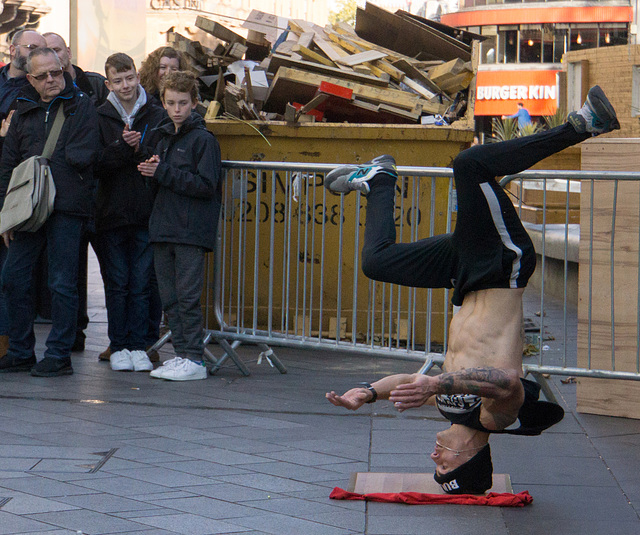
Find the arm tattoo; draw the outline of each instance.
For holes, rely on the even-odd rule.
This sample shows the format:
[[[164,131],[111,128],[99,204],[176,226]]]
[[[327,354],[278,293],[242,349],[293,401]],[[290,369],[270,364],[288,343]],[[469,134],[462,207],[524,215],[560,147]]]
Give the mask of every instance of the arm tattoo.
[[[496,368],[471,368],[448,373],[444,373],[439,376],[439,384],[438,393],[443,394],[474,394],[480,396],[493,397],[509,389],[512,381],[512,373],[507,370]]]

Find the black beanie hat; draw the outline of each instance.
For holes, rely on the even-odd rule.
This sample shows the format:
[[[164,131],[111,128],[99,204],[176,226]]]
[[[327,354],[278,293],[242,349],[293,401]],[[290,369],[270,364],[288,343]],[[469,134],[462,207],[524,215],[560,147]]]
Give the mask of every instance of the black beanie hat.
[[[476,454],[476,455],[453,471],[441,475],[436,472],[434,475],[434,479],[442,488],[447,494],[483,494],[492,487],[492,477],[493,469],[489,443]]]

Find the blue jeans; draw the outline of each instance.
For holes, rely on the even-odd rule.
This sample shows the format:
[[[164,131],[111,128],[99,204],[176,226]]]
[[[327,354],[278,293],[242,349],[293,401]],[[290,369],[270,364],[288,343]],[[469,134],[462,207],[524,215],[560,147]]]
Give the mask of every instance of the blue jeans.
[[[202,361],[204,354],[203,316],[200,302],[204,281],[205,250],[201,247],[193,245],[166,243],[154,243],[154,259],[160,295],[164,309],[172,335],[172,345],[177,356],[197,361]]]
[[[2,274],[2,288],[5,294],[9,311],[9,334],[10,348],[8,354],[16,358],[29,358],[34,354],[35,338],[33,327],[35,313],[32,286],[33,270],[43,249],[47,246],[48,260],[48,282],[52,297],[52,326],[46,344],[45,357],[66,358],[70,356],[71,348],[75,338],[78,302],[77,287],[79,247],[85,219],[55,211],[45,224],[36,232],[16,232],[13,240],[10,245]]]
[[[153,258],[148,231],[144,228],[129,226],[101,232],[98,237],[102,260],[102,274],[104,279],[108,324],[108,333],[112,353],[123,349],[136,350],[145,350],[149,318],[149,287]]]

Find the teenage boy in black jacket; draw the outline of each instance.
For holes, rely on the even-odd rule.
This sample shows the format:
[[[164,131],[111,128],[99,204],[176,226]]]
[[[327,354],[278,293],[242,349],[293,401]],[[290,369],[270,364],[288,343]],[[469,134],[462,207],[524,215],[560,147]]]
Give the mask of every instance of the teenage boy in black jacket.
[[[198,96],[195,76],[189,73],[178,71],[166,75],[162,82],[160,96],[170,118],[161,123],[159,129],[162,136],[153,157],[137,166],[157,192],[150,221],[150,237],[154,247],[154,259],[160,295],[172,334],[172,342],[177,356],[150,373],[151,377],[180,381],[204,379],[208,376],[204,365],[203,320],[200,301],[204,280],[205,252],[214,250],[221,202],[221,162],[219,145],[214,136],[206,130],[203,119],[194,112]]]
[[[153,203],[152,195],[137,167],[138,163],[150,157],[159,138],[158,125],[166,115],[163,109],[152,101],[140,83],[133,59],[124,53],[115,53],[106,60],[107,87],[110,91],[106,102],[98,108],[100,137],[103,148],[96,169],[98,180],[96,230],[100,252],[102,274],[104,278],[111,354],[110,359],[112,369],[119,371],[149,371],[154,368],[146,353],[149,312],[149,286],[153,265],[153,254],[149,239],[148,225]]]
[[[99,144],[96,111],[88,96],[77,89],[68,74],[64,72],[55,52],[48,48],[37,48],[30,53],[27,64],[27,76],[29,83],[17,99],[17,109],[12,119],[3,149],[0,165],[0,198],[3,202],[13,169],[29,157],[42,154],[47,136],[58,110],[62,107],[65,119],[56,147],[49,161],[56,189],[54,212],[37,232],[7,232],[3,234],[5,245],[11,244],[2,274],[2,286],[8,300],[9,314],[9,350],[6,357],[0,360],[0,372],[31,371],[31,375],[49,377],[73,373],[70,357],[71,347],[75,338],[78,302],[77,281],[80,238],[85,224],[92,212],[94,187],[93,166]],[[43,359],[37,363],[34,352],[35,340],[33,329],[34,313],[32,285],[33,266],[46,245],[48,253],[48,277],[52,298],[52,327],[46,343],[47,347]]]

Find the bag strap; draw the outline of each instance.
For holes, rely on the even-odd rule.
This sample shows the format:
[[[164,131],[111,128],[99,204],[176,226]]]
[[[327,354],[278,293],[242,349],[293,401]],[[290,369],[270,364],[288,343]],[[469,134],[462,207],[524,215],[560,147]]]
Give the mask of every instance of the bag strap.
[[[63,104],[61,103],[58,108],[54,122],[51,130],[47,138],[43,152],[42,157],[49,159],[53,153],[59,137],[65,119],[63,111]]]

